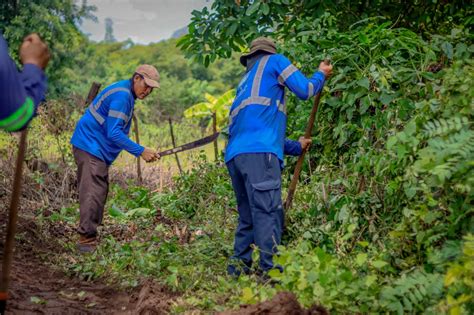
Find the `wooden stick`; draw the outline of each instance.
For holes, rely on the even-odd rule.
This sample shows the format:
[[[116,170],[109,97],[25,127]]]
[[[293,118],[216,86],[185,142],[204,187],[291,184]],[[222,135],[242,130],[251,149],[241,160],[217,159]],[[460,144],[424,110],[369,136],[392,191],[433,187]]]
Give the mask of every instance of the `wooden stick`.
[[[215,160],[217,163],[218,159],[218,138],[216,138],[214,142],[214,148]],[[213,122],[213,134],[216,134],[217,132],[217,122],[216,113],[213,113],[213,118],[212,116]]]
[[[176,146],[176,143],[173,130],[172,122],[171,118],[168,118],[170,128],[170,132],[172,141],[173,148],[177,147]],[[179,159],[177,153],[175,153],[175,156],[177,164],[177,165],[178,166],[181,176],[183,172],[181,167]]]
[[[135,114],[134,113],[132,117],[134,126],[135,139],[137,144],[140,144],[139,133],[138,120]],[[140,157],[138,157],[136,158],[137,164],[137,176],[139,185],[143,184],[142,183],[142,180],[141,163]]]
[[[291,208],[292,202],[303,164],[305,155],[307,150],[304,150],[298,159],[295,169],[294,173],[288,192],[287,198],[285,204],[285,209],[287,210]],[[304,137],[310,140],[314,124],[320,101],[322,90],[315,96],[313,107],[310,116],[309,121],[306,128]],[[329,66],[329,60],[323,61]]]
[[[27,128],[21,132],[20,141],[16,163],[11,200],[9,211],[9,216],[3,257],[2,270],[0,286],[0,314],[4,314],[8,297],[8,287],[10,276],[11,263],[13,258],[13,250],[15,241],[15,237],[18,214],[18,210],[20,202],[22,179],[22,174],[23,164],[26,152],[27,144]]]
[[[94,99],[97,95],[100,89],[101,85],[100,83],[94,82],[93,82],[91,86],[87,97],[85,101],[85,107],[87,107]]]

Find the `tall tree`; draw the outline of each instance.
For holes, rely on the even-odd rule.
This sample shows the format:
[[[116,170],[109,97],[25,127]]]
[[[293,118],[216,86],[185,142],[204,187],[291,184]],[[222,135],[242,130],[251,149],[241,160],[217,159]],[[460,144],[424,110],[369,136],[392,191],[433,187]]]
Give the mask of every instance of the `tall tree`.
[[[105,34],[104,41],[109,43],[116,42],[116,40],[113,34],[113,20],[110,18],[106,18],[105,21]]]

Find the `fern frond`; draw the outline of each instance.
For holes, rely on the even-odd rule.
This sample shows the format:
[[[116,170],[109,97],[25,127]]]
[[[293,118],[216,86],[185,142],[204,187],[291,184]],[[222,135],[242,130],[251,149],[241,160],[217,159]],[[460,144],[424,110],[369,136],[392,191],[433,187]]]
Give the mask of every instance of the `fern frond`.
[[[435,301],[441,296],[443,288],[443,275],[427,273],[421,270],[417,270],[407,275],[403,275],[390,286],[386,286],[382,289],[380,298],[382,306],[388,311],[403,314],[407,312],[420,311],[424,310],[429,305],[431,301]]]
[[[458,131],[469,125],[469,120],[466,116],[459,117],[461,116],[457,116],[447,120],[443,118],[433,120],[426,123],[423,127],[423,135],[427,138],[431,138],[437,136],[446,135],[454,131]]]

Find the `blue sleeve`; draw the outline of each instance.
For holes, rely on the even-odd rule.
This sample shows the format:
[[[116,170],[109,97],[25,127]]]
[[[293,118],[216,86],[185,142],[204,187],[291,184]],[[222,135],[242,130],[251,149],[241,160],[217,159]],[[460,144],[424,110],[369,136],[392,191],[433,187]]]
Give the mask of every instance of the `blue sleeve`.
[[[34,65],[28,64],[24,66],[23,72],[19,73],[14,62],[8,54],[8,47],[6,41],[0,33],[0,128],[10,131],[14,131],[22,129],[27,126],[28,123],[34,115],[39,104],[43,99],[46,91],[46,78],[43,71],[38,67]]]
[[[144,147],[134,142],[125,134],[124,130],[129,120],[131,114],[131,110],[125,100],[115,99],[111,101],[109,111],[108,117],[106,119],[106,130],[108,139],[118,146],[122,149],[137,157],[141,155],[144,150]]]
[[[325,81],[325,77],[324,73],[320,71],[316,71],[309,79],[305,77],[303,73],[296,68],[287,58],[281,55],[276,55],[279,57],[276,61],[276,68],[279,84],[286,86],[300,99],[306,100],[312,97],[322,90]]]
[[[301,155],[302,151],[302,149],[301,145],[299,141],[295,141],[287,139],[285,139],[284,144],[284,154],[287,155],[297,156]]]
[[[42,69],[35,65],[31,64],[25,64],[21,76],[26,93],[33,101],[35,105],[35,108],[37,108],[41,101],[45,100],[44,99],[47,88],[47,82],[46,77]]]

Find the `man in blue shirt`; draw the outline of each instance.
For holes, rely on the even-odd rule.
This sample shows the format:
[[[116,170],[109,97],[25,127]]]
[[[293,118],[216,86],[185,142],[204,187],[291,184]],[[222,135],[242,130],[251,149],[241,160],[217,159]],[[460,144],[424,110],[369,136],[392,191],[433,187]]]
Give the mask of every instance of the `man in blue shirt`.
[[[307,148],[311,140],[302,137],[298,142],[285,139],[286,121],[285,87],[289,88],[298,98],[308,100],[321,90],[327,77],[331,74],[332,66],[321,63],[318,70],[308,79],[284,56],[276,53],[276,44],[270,39],[261,37],[252,41],[250,52],[242,56],[240,61],[248,69],[237,89],[236,97],[230,109],[229,143],[226,149],[225,158],[238,204],[239,221],[235,237],[233,261],[228,267],[229,274],[237,276],[242,272],[249,273],[252,263],[252,243],[259,247],[260,253],[259,268],[265,273],[274,267],[272,259],[276,250],[276,246],[280,244],[284,217],[281,196],[281,176],[284,154],[299,155]]]
[[[19,73],[15,63],[8,54],[8,46],[2,34],[0,34],[0,128],[9,131],[17,131],[25,128],[34,115],[39,104],[44,98],[46,91],[46,78],[44,71],[48,63],[50,57],[47,45],[43,42],[37,34],[34,33],[27,36],[24,40],[20,48],[20,59],[23,66],[23,71]]]
[[[74,155],[78,169],[78,181],[80,212],[80,221],[78,231],[80,236],[78,248],[81,252],[90,252],[94,250],[96,245],[97,227],[101,224],[108,191],[108,168],[118,156],[123,149],[137,157],[141,156],[146,162],[152,162],[160,158],[155,150],[141,146],[128,138],[136,99],[144,99],[152,92],[153,88],[159,88],[159,74],[155,67],[148,65],[141,65],[136,70],[131,79],[117,82],[105,88],[93,101],[85,113],[78,122],[71,140]]]

